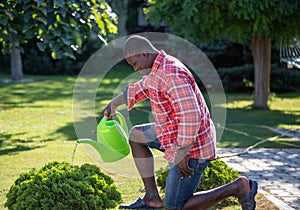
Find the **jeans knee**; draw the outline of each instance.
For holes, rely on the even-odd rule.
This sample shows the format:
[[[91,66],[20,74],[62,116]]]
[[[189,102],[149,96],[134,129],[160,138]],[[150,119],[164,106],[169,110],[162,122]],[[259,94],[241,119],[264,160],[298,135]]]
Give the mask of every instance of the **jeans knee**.
[[[146,142],[142,128],[138,126],[133,126],[135,127],[132,127],[129,133],[129,142],[130,144],[139,143],[146,143]]]
[[[128,138],[129,136],[129,141],[131,141],[131,139],[134,139],[136,135],[137,130],[136,127],[132,127],[129,132]]]

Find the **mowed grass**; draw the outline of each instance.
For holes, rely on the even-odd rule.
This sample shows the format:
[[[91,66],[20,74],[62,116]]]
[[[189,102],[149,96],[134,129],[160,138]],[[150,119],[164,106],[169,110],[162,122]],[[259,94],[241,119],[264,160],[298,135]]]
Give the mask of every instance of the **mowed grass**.
[[[278,128],[291,129],[300,129],[300,93],[291,93],[287,94],[271,94],[269,102],[269,110],[252,109],[253,96],[248,94],[228,94],[226,106],[227,110],[226,124],[223,135],[218,145],[221,147],[247,147],[259,142],[266,140],[270,140],[258,145],[257,147],[288,148],[300,148],[300,141],[294,138],[290,138],[285,136],[281,136],[273,130]],[[273,141],[271,138],[275,137]]]
[[[29,76],[35,81],[28,83],[0,83],[0,208],[4,209],[5,196],[16,178],[22,173],[34,167],[39,168],[49,162],[54,161],[62,161],[71,162],[74,147],[77,137],[73,126],[72,99],[76,80],[76,76]],[[227,120],[223,137],[218,144],[222,146],[247,147],[263,139],[269,138],[277,134],[270,130],[269,127],[282,128],[300,128],[300,101],[299,94],[285,94],[273,96],[270,105],[271,110],[265,111],[251,109],[252,96],[245,94],[231,94],[226,97],[228,103],[215,106],[227,106]],[[126,83],[134,81],[139,77],[128,70],[126,66],[121,65],[108,73],[102,81],[97,92],[94,116],[86,116],[100,119],[100,112],[104,106]],[[115,163],[103,166],[103,170],[113,177],[118,188],[122,194],[124,202],[132,202],[140,195],[139,189],[143,186],[141,180],[136,176],[129,176],[126,172],[133,172],[132,163],[119,165]],[[130,126],[149,121],[150,115],[149,102],[145,101],[138,106],[128,114],[130,121]],[[102,165],[84,151],[84,147],[79,146],[76,152],[74,163],[79,165],[85,163],[97,164],[102,169]],[[267,147],[300,147],[299,142],[289,138],[278,138],[275,142],[259,145]],[[100,82],[98,77],[86,79],[91,83]],[[121,106],[120,110],[126,114],[126,106]],[[160,161],[161,153],[154,153]],[[0,80],[9,76],[7,75],[0,75]],[[262,199],[261,203],[264,204],[268,201]],[[164,164],[162,160],[157,167]],[[122,173],[117,173],[119,168]]]

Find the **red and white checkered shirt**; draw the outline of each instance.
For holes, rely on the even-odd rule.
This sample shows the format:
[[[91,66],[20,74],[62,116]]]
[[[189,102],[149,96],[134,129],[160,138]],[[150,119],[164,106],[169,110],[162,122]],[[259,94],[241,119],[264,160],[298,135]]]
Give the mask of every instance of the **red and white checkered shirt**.
[[[154,61],[151,72],[136,83],[128,85],[127,98],[128,110],[131,110],[136,102],[149,98],[151,103],[152,113],[155,120],[155,128],[157,136],[162,148],[165,149],[165,159],[170,162],[174,162],[176,151],[181,148],[193,144],[188,154],[189,158],[198,158],[212,160],[216,158],[216,143],[211,130],[214,129],[207,106],[201,93],[191,73],[180,61],[173,57],[168,55],[162,50]]]

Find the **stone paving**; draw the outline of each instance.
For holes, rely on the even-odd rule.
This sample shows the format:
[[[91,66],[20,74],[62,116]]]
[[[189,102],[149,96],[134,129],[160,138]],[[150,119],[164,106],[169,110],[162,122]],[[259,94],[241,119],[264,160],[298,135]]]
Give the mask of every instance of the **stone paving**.
[[[270,200],[281,209],[286,210],[291,209],[300,209],[300,149],[278,149],[258,148],[254,148],[247,153],[239,156],[235,156],[220,158],[234,169],[239,171],[240,174],[256,180],[262,193],[265,193]],[[220,157],[242,152],[243,148],[219,148],[218,152]]]

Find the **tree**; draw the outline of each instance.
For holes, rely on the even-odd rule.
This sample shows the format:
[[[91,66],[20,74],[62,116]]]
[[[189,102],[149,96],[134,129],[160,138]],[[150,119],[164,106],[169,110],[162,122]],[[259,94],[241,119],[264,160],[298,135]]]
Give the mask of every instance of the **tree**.
[[[295,37],[300,35],[300,29],[299,25],[300,15],[299,11],[300,7],[300,1],[284,0],[262,0],[258,1],[242,0],[227,0],[229,1],[218,0],[214,1],[210,0],[204,0],[200,1],[190,0],[181,1],[175,0],[166,0],[162,1],[152,0],[148,8],[145,9],[148,18],[158,24],[164,21],[168,26],[170,31],[183,36],[192,41],[208,42],[217,39],[226,39],[230,41],[245,44],[247,39],[250,40],[250,48],[253,56],[255,80],[255,90],[254,107],[266,109],[269,108],[267,104],[270,86],[271,46],[271,40],[273,39],[279,44],[281,39],[286,44]]]
[[[59,59],[65,56],[75,59],[74,52],[80,53],[83,40],[89,38],[90,35],[99,36],[104,43],[107,38],[109,33],[117,33],[117,17],[112,11],[110,7],[105,1],[99,0],[84,0],[80,1],[70,0],[9,0],[0,2],[0,41],[2,45],[3,54],[10,53],[11,57],[11,74],[13,80],[20,80],[23,76],[21,54],[22,50],[22,45],[30,40],[34,39],[39,50],[43,52],[48,48],[51,50],[51,56],[55,59]]]

